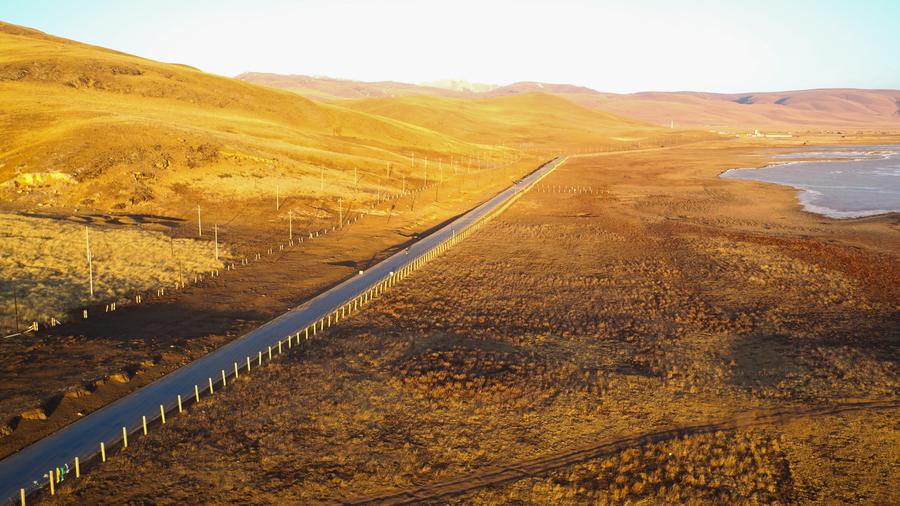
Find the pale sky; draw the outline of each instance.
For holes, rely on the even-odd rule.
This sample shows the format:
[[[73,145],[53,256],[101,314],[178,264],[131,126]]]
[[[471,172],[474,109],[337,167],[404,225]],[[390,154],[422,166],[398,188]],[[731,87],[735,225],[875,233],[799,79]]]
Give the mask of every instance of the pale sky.
[[[575,84],[612,92],[691,90],[725,92],[773,91],[827,87],[900,88],[900,0],[831,1],[827,0],[663,1],[408,0],[367,1],[355,0],[258,0],[247,2],[224,0],[47,0],[0,0],[0,20],[157,60],[187,64],[229,77],[247,71],[318,75],[349,79],[418,82],[454,78],[501,85],[523,80]]]

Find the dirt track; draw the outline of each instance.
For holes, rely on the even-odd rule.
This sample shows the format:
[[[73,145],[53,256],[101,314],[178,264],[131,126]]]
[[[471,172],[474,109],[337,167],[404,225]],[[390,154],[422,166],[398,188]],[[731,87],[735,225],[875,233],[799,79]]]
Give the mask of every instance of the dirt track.
[[[617,439],[608,439],[546,455],[504,465],[500,464],[484,468],[478,472],[462,475],[414,488],[388,491],[340,503],[347,505],[394,505],[415,504],[468,493],[478,489],[510,482],[558,469],[630,448],[687,435],[770,425],[792,419],[811,417],[866,410],[900,409],[900,400],[856,402],[825,406],[802,406],[759,411],[700,424],[674,426]]]

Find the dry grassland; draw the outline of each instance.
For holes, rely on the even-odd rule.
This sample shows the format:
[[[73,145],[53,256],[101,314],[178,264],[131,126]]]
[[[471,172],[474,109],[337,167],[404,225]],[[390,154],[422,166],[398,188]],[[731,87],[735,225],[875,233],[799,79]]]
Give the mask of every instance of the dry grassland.
[[[69,323],[0,341],[0,454],[11,453],[117,398],[140,387],[277,316],[323,290],[388,256],[422,233],[465,210],[509,184],[521,172],[534,167],[522,162],[508,168],[479,172],[392,202],[384,202],[365,218],[318,238],[289,246],[285,226],[290,199],[279,212],[251,213],[265,203],[237,211],[249,226],[234,224],[219,228],[220,247],[238,267],[175,290],[169,283],[162,298],[151,292],[141,303],[118,304],[117,311],[106,313],[103,305],[89,307],[89,320],[81,320],[80,308]],[[84,222],[92,229],[114,234],[134,229],[175,238],[171,244],[205,244],[199,255],[211,254],[208,230],[202,243],[194,240],[190,230],[165,217],[136,215],[92,214],[42,219],[46,223],[76,225],[82,235]],[[150,248],[137,264],[168,266],[170,278],[181,274],[176,263],[166,262],[172,255],[171,247],[160,250],[162,263]],[[76,269],[87,266],[82,252],[61,260]],[[294,220],[295,242],[301,229],[310,223],[325,226],[323,221]],[[252,261],[241,267],[240,263],[243,254]],[[47,297],[67,297],[65,291]],[[31,266],[46,260],[40,255]],[[254,260],[256,251],[262,253],[260,260]],[[96,270],[106,269],[101,261]],[[20,301],[20,311],[28,301]]]
[[[773,429],[743,430],[684,436],[664,442],[639,446],[537,477],[523,479],[509,485],[489,488],[449,502],[453,504],[533,504],[538,505],[629,504],[894,504],[900,498],[893,487],[897,481],[896,468],[899,463],[896,451],[900,438],[894,425],[898,410],[883,413],[847,414],[789,421]]]
[[[839,222],[802,213],[791,190],[716,178],[755,148],[714,145],[573,159],[545,181],[547,185],[587,186],[598,192],[570,194],[532,192],[474,236],[305,349],[258,372],[142,439],[50,503],[196,502],[325,503],[407,488],[608,438],[624,438],[663,427],[693,424],[773,407],[795,410],[856,400],[898,400],[898,270],[895,217]],[[897,434],[894,410],[807,418],[749,430],[739,429],[656,442],[458,500],[462,503],[506,504],[611,503],[820,503],[829,499],[876,504],[897,502]]]
[[[0,313],[8,320],[0,324],[0,329],[15,329],[15,304],[18,304],[18,318],[22,328],[36,321],[44,323],[53,318],[63,320],[70,309],[94,304],[98,301],[114,302],[135,294],[184,281],[198,273],[206,273],[223,268],[223,262],[228,256],[228,250],[220,246],[220,261],[215,260],[214,246],[211,242],[171,238],[159,232],[119,227],[89,228],[92,255],[94,298],[90,298],[88,262],[86,258],[85,227],[66,221],[0,214],[0,238],[13,248],[0,258]],[[12,291],[15,286],[18,302],[13,302]]]
[[[297,235],[340,225],[340,218],[361,213],[383,214],[396,211],[375,205],[384,197],[440,180],[486,186],[469,180],[484,169],[514,165],[507,180],[533,167],[576,130],[582,132],[574,142],[604,142],[617,135],[636,142],[660,135],[657,127],[586,109],[556,97],[537,95],[452,104],[465,112],[450,116],[441,100],[417,104],[409,119],[311,101],[292,93],[208,74],[186,66],[162,63],[49,35],[20,26],[0,22],[0,44],[6,49],[0,57],[0,108],[6,113],[0,120],[0,213],[39,213],[49,221],[36,227],[49,231],[60,220],[145,228],[181,238],[197,238],[197,210],[201,209],[205,241],[212,240],[213,225],[221,227],[220,239],[236,257],[249,257],[287,241],[291,223]],[[66,271],[80,278],[83,262],[60,263],[61,256],[30,256],[22,272],[12,272],[11,277],[28,278],[32,273]],[[27,296],[25,318],[60,317],[58,308],[73,309],[81,291],[60,294],[34,308]],[[12,257],[34,246],[21,244],[32,237],[12,232],[0,238],[0,255]],[[11,290],[0,286],[0,332],[14,328]],[[175,271],[166,268],[174,255],[148,247],[143,261],[155,263],[167,281]],[[146,287],[150,280],[115,281],[116,287]],[[48,278],[25,283],[55,286],[59,280]],[[421,119],[441,116],[440,124],[422,124]],[[189,261],[205,265],[207,260],[195,254]],[[512,130],[500,130],[500,125],[516,125]]]

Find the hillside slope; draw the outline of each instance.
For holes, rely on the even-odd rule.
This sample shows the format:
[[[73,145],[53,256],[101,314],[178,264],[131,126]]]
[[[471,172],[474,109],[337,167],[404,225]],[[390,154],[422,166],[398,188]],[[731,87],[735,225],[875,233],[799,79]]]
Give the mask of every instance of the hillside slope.
[[[900,129],[900,90],[823,89],[784,92],[724,94],[681,92],[677,93],[640,93],[628,95],[598,94],[564,95],[578,103],[659,124],[667,124],[673,120],[677,125],[730,128],[881,128]]]
[[[539,93],[530,93],[512,96],[472,99],[462,99],[427,96],[413,96],[390,99],[376,99],[342,102],[348,108],[395,119],[466,140],[486,139],[493,143],[532,144],[548,146],[588,144],[612,140],[620,141],[642,139],[659,132],[659,127],[607,113],[585,108],[558,96]]]
[[[298,75],[285,75],[269,73],[249,72],[236,75],[236,79],[252,83],[288,90],[315,100],[331,101],[345,99],[384,98],[400,96],[417,95],[429,95],[453,97],[473,96],[473,92],[462,90],[456,90],[445,87],[420,85],[390,81],[376,82],[369,82]]]
[[[695,92],[645,92],[629,94],[605,93],[581,86],[535,82],[519,82],[482,92],[460,92],[401,83],[372,83],[300,76],[280,76],[272,74],[243,74],[240,79],[290,90],[305,96],[330,100],[422,95],[462,98],[480,98],[513,96],[530,93],[541,93],[558,95],[582,106],[667,127],[673,122],[684,127],[740,129],[766,128],[793,129],[864,128],[900,129],[900,90],[825,89],[776,92],[726,94]]]
[[[204,73],[186,66],[162,63],[55,37],[14,25],[0,23],[0,111],[0,189],[8,198],[52,205],[84,205],[104,209],[123,209],[150,202],[193,198],[190,190],[215,185],[224,170],[291,172],[301,178],[305,174],[318,176],[322,165],[330,172],[385,165],[385,161],[402,162],[411,150],[427,152],[468,153],[493,149],[470,144],[414,126],[329,104],[313,102],[295,94]],[[52,182],[52,191],[34,190]]]

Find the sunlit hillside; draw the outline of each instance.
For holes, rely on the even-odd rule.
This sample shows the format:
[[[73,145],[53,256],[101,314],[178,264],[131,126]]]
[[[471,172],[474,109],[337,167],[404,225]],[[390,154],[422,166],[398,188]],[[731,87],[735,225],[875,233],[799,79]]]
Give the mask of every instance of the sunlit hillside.
[[[473,95],[469,92],[431,85],[419,85],[392,81],[370,82],[299,75],[286,75],[258,72],[246,72],[235,77],[239,80],[291,91],[308,98],[324,101],[332,101],[344,99],[381,98],[412,95],[429,95],[463,97]]]
[[[226,187],[219,177],[230,168],[259,173],[288,172],[299,178],[312,174],[317,183],[323,166],[328,181],[339,177],[330,172],[385,166],[385,161],[394,161],[399,175],[410,151],[450,153],[490,152],[493,148],[471,144],[412,125],[309,100],[295,94],[212,75],[182,65],[166,64],[58,38],[10,24],[0,24],[0,111],[0,182],[10,199],[53,205],[84,205],[104,209],[128,209],[141,204],[176,202],[193,188]],[[53,184],[53,191],[31,193],[35,186]]]
[[[815,130],[844,128],[900,130],[900,90],[822,89],[758,93],[648,92],[621,94],[598,91],[582,86],[536,82],[519,82],[479,92],[463,92],[396,82],[364,82],[305,76],[284,76],[273,74],[245,73],[238,77],[243,80],[289,90],[306,97],[329,100],[425,95],[465,98],[508,97],[532,93],[546,93],[565,98],[584,107],[660,125],[686,128],[765,129],[811,129]]]
[[[11,252],[6,278],[17,280],[18,288],[0,285],[0,303],[14,299],[16,290],[28,303],[31,319],[59,315],[71,302],[62,287],[83,285],[84,275],[60,277],[84,267],[80,229],[59,222],[72,222],[112,234],[109,245],[127,241],[155,268],[132,272],[126,267],[133,253],[120,254],[98,242],[96,256],[105,269],[99,293],[111,297],[122,291],[157,285],[166,276],[184,276],[183,271],[210,271],[208,264],[194,269],[179,264],[172,245],[168,256],[147,245],[158,243],[157,231],[178,237],[221,241],[232,252],[252,253],[289,227],[310,231],[341,221],[351,210],[370,209],[386,194],[420,187],[428,177],[428,159],[436,164],[434,177],[458,175],[463,163],[470,169],[515,165],[506,178],[532,170],[543,159],[571,146],[629,142],[654,136],[659,128],[578,106],[564,99],[540,93],[478,100],[427,96],[387,98],[367,101],[316,102],[292,92],[209,74],[185,65],[162,63],[57,37],[15,25],[0,23],[0,184],[0,217],[5,217],[3,253]],[[459,180],[453,185],[462,208],[485,196],[464,195]],[[68,253],[48,255],[51,246]],[[45,242],[37,241],[24,230],[39,234]],[[38,247],[31,255],[21,244]],[[127,264],[115,268],[111,258]],[[145,235],[127,235],[135,228]],[[483,181],[470,186],[486,189]],[[52,262],[64,258],[62,268]]]
[[[412,96],[390,99],[372,99],[344,103],[348,108],[392,118],[467,140],[487,139],[490,143],[535,144],[546,146],[573,146],[611,141],[641,140],[660,132],[659,127],[607,113],[582,107],[566,99],[544,93],[531,93],[512,96],[475,99],[462,99],[428,96]]]
[[[900,128],[900,116],[898,106],[900,102],[900,90],[823,89],[779,92],[728,94],[682,92],[680,93],[590,94],[564,95],[580,104],[660,124],[674,123],[680,127],[694,126],[723,128],[816,129],[884,129],[896,131]]]

